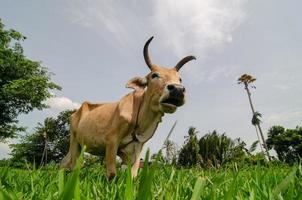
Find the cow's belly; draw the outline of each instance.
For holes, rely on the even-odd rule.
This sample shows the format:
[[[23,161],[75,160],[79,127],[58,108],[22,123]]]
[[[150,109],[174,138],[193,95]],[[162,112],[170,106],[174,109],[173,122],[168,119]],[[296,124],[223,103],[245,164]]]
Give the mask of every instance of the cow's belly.
[[[109,133],[112,132],[112,126],[111,122],[115,107],[114,104],[108,104],[103,106],[102,106],[93,110],[88,113],[84,114],[80,120],[76,132],[76,138],[78,142],[79,142],[81,146],[86,146],[86,151],[93,154],[97,155],[105,153],[106,138]]]

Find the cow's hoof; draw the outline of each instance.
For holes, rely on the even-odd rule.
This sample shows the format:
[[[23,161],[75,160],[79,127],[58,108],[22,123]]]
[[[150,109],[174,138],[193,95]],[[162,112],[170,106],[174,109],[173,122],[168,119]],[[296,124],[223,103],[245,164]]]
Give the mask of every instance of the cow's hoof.
[[[114,178],[116,174],[113,172],[109,172],[111,173],[107,174],[108,180],[110,180],[110,181]]]

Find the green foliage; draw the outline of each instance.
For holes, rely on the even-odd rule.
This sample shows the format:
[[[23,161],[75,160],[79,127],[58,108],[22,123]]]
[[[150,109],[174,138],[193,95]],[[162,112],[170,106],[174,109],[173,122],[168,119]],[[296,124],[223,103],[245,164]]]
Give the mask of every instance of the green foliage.
[[[49,90],[54,89],[59,89],[61,88],[50,80],[51,75],[45,67],[42,67],[40,62],[34,61],[31,60],[24,55],[22,45],[21,47],[21,42],[26,39],[22,34],[14,30],[5,30],[4,25],[0,18],[0,106],[1,110],[0,115],[0,141],[2,141],[6,138],[14,137],[18,131],[24,130],[24,128],[17,126],[17,116],[22,113],[26,114],[36,108],[40,110],[47,107],[43,101],[52,96]]]
[[[35,163],[36,165],[49,163],[50,161],[58,162],[65,156],[68,151],[69,143],[69,116],[75,111],[67,110],[68,111],[63,111],[55,118],[50,117],[45,119],[43,124],[39,124],[33,134],[24,136],[20,143],[10,145],[12,148],[12,154],[11,162],[14,163],[15,162],[26,161],[30,163]]]
[[[188,166],[214,167],[219,167],[228,163],[235,162],[239,162],[243,161],[246,156],[247,152],[246,147],[245,149],[246,144],[238,138],[238,139],[233,140],[224,134],[220,135],[215,131],[209,133],[202,137],[198,141],[197,135],[197,131],[194,127],[190,127],[188,132],[189,136],[185,137],[187,138],[183,146],[180,151],[178,159],[178,165],[187,167]]]
[[[270,149],[274,149],[277,153],[279,160],[289,163],[293,163],[299,160],[302,156],[302,127],[297,126],[295,129],[285,129],[284,127],[280,126],[274,126],[269,129],[268,134],[267,144]]]
[[[188,131],[188,136],[184,137],[186,138],[186,140],[184,144],[179,153],[178,161],[178,165],[187,167],[191,166],[195,166],[198,162],[199,154],[199,148],[197,134],[198,132],[195,127],[190,127]]]
[[[210,200],[221,199],[277,199],[300,200],[302,192],[302,184],[301,180],[302,176],[301,166],[271,166],[265,167],[257,165],[250,167],[236,168],[236,166],[217,170],[201,170],[196,168],[186,169],[176,169],[170,166],[145,165],[147,169],[140,170],[136,180],[131,180],[130,166],[126,172],[118,171],[117,177],[109,182],[105,176],[105,168],[101,165],[80,169],[81,158],[77,168],[73,173],[67,173],[61,170],[50,169],[18,170],[10,168],[0,168],[0,199],[33,199],[37,200],[54,199],[148,199],[166,199],[170,200],[185,199],[206,199]]]
[[[59,199],[65,200],[80,199],[81,199],[80,191],[79,187],[80,185],[79,179],[80,169],[83,162],[84,154],[86,147],[85,149],[85,145],[83,149],[82,147],[81,153],[78,159],[77,160],[76,166],[75,168],[68,178],[66,182],[66,184],[64,184],[64,181],[62,181],[62,174],[60,178],[61,180],[59,183],[61,188],[61,191]],[[59,174],[62,173],[61,171]]]
[[[245,143],[238,139],[233,140],[225,135],[226,134],[219,135],[216,131],[212,131],[214,132],[207,134],[200,139],[199,142],[199,153],[201,157],[201,165],[204,167],[219,167],[227,163],[234,162],[240,162],[245,155]]]
[[[176,164],[177,160],[177,157],[178,155],[176,143],[174,143],[171,139],[170,141],[169,139],[164,142],[163,150],[164,149],[166,153],[165,160],[167,164]]]
[[[194,187],[193,193],[191,199],[192,200],[198,200],[200,197],[202,193],[203,188],[205,187],[206,183],[207,182],[205,178],[198,177]]]
[[[249,155],[250,154],[256,150],[258,143],[259,145],[259,140],[258,140],[254,142],[253,142],[251,146],[248,150]]]
[[[262,114],[257,111],[253,114],[252,120],[253,121],[251,121],[254,126],[257,125],[259,125],[261,123],[261,119],[260,119],[262,116]]]
[[[158,158],[161,153],[160,152],[155,160],[156,161],[152,163],[150,167],[148,166],[149,156],[149,150],[148,150],[145,157],[144,163],[144,167],[141,174],[141,183],[139,186],[137,197],[138,200],[151,200],[155,198],[153,198],[152,189],[152,182],[154,178],[154,174],[156,169],[156,165]]]
[[[199,152],[202,158],[202,164],[204,167],[219,166],[224,163],[226,159],[230,156],[232,147],[234,146],[233,141],[224,134],[220,135],[218,135],[216,131],[212,131],[214,132],[207,134],[200,139],[199,142],[200,152]]]

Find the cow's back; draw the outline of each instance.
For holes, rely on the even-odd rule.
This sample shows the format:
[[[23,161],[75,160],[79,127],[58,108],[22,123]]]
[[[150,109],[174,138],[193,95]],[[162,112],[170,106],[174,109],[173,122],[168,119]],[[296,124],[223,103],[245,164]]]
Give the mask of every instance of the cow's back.
[[[75,131],[76,131],[80,120],[87,114],[94,109],[103,105],[103,103],[97,104],[93,104],[89,102],[84,102],[78,110],[72,114],[70,119],[71,129]]]

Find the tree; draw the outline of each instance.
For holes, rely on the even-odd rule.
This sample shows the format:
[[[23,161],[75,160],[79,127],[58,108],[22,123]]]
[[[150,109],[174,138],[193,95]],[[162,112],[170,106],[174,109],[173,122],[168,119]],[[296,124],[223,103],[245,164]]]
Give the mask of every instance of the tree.
[[[166,153],[166,162],[169,164],[174,164],[177,158],[177,149],[176,145],[173,141],[168,139],[169,140],[166,140],[164,144],[164,148],[162,149],[165,149]]]
[[[30,59],[25,56],[20,42],[26,39],[22,34],[14,30],[5,30],[4,25],[0,18],[0,106],[1,110],[0,115],[0,142],[7,138],[11,138],[15,136],[17,132],[24,130],[24,128],[17,126],[17,116],[20,114],[26,114],[35,109],[40,110],[48,106],[44,102],[46,99],[52,96],[49,90],[54,89],[62,89],[50,80],[51,73],[44,67],[42,67],[40,62],[30,60]]]
[[[302,127],[297,126],[295,129],[285,129],[284,127],[280,126],[274,126],[269,129],[267,143],[269,148],[272,149],[272,148],[276,151],[279,160],[292,164],[302,158]]]
[[[181,166],[194,166],[198,163],[199,159],[199,148],[197,134],[198,132],[195,127],[190,127],[188,131],[188,136],[185,136],[186,139],[184,144],[180,151],[178,159],[178,164]]]
[[[67,154],[69,145],[69,117],[74,111],[67,110],[62,112],[55,118],[46,118],[43,124],[38,124],[33,134],[24,136],[19,144],[11,144],[12,150],[12,161],[16,161],[25,160],[28,162],[37,164],[44,165],[52,161],[58,162]]]
[[[243,161],[247,154],[246,144],[239,138],[233,140],[224,134],[218,134],[215,130],[205,135],[198,140],[197,135],[198,131],[194,127],[190,127],[185,142],[180,151],[178,159],[178,165],[188,167],[192,166],[213,167],[219,167],[231,162],[239,162]]]
[[[227,137],[225,133],[221,135],[219,134],[214,130],[213,132],[207,134],[201,138],[200,137],[199,144],[199,152],[201,160],[201,165],[204,167],[219,167],[229,162],[237,161],[241,161],[241,160],[245,155],[245,143],[238,138],[239,139],[232,140],[231,138]]]
[[[261,142],[258,131],[257,127],[259,124],[259,127],[261,122],[260,117],[262,117],[262,114],[257,111],[253,114],[252,121],[251,120],[252,124],[253,125],[254,125],[256,132],[258,140],[258,141],[260,144],[260,148],[264,155],[265,155],[265,153],[262,147]]]
[[[248,85],[256,81],[256,78],[252,77],[252,76],[247,74],[243,74],[238,80],[238,84],[244,84],[245,89],[247,92],[248,97],[249,101],[252,111],[253,117],[254,117],[256,112],[255,112],[253,104],[252,105],[251,95]],[[264,148],[265,148],[268,159],[271,160],[266,142],[264,138],[260,124],[260,121],[257,121],[259,122],[254,124],[258,127],[261,136]],[[255,88],[255,86],[252,86],[252,88]],[[254,122],[256,122],[255,120]],[[257,129],[256,130],[257,132]]]
[[[250,155],[256,150],[258,143],[259,145],[259,140],[255,140],[257,141],[253,142],[249,149],[246,149],[246,152]],[[262,152],[263,154],[265,153],[263,152]]]
[[[165,161],[169,164],[176,164],[177,160],[177,154],[178,156],[177,148],[176,144],[171,140],[169,139],[174,130],[177,123],[177,121],[175,121],[170,130],[165,140],[164,141],[162,148],[159,150],[162,154],[162,150],[166,149],[165,150],[166,154]]]

